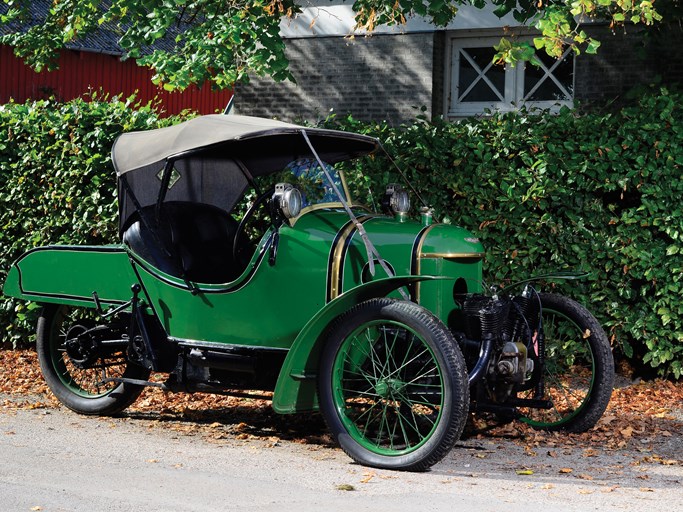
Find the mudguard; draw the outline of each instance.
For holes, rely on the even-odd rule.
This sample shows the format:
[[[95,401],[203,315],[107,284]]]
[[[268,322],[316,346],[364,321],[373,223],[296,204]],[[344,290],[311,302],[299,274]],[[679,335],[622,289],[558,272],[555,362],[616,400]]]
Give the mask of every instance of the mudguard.
[[[124,245],[109,245],[107,246],[47,246],[34,249],[22,255],[10,268],[3,290],[5,295],[43,303],[56,303],[87,307],[96,307],[93,293],[96,293],[103,307],[125,304],[132,298],[131,286],[138,282]]]
[[[272,405],[276,412],[282,414],[318,410],[317,385],[317,377],[320,355],[325,343],[325,330],[333,320],[356,304],[373,298],[384,297],[398,288],[422,281],[441,279],[433,276],[401,276],[382,279],[363,284],[345,292],[327,304],[305,325],[296,338],[280,371],[274,393]]]

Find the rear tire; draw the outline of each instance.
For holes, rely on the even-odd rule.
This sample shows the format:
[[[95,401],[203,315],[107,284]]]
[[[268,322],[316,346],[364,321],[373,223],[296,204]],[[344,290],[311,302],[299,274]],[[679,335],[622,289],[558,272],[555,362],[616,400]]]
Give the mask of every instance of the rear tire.
[[[96,322],[87,319],[86,309],[59,305],[47,305],[43,310],[37,324],[37,341],[36,348],[42,373],[48,386],[61,403],[73,411],[86,415],[113,415],[123,410],[135,401],[145,387],[126,383],[102,382],[103,378],[109,377],[148,380],[150,371],[128,361],[125,349],[100,355],[89,357],[87,362],[76,364],[66,350],[67,333],[71,331],[72,337]]]
[[[608,338],[599,323],[588,310],[573,300],[560,295],[541,293],[540,298],[542,309],[542,322],[545,338],[545,368],[542,376],[545,381],[545,398],[554,402],[551,409],[520,408],[521,420],[537,429],[548,430],[563,430],[571,432],[583,432],[593,427],[605,411],[611,396],[614,382],[614,362]],[[533,389],[519,394],[520,398],[532,398]]]
[[[319,390],[321,410],[329,429],[343,450],[359,464],[385,469],[419,471],[426,470],[445,456],[460,437],[466,421],[469,404],[469,388],[465,363],[459,348],[448,329],[428,311],[413,303],[381,298],[359,304],[340,317],[332,328],[320,361]]]

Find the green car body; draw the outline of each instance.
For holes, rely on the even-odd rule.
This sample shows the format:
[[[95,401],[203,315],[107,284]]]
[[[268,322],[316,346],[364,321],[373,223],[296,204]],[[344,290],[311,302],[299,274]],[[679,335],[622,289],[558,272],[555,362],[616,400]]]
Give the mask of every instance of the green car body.
[[[314,350],[321,333],[330,321],[351,305],[371,297],[388,295],[405,283],[410,283],[411,293],[417,302],[432,311],[446,324],[456,308],[453,291],[456,282],[467,282],[469,292],[480,292],[483,251],[481,243],[466,230],[451,225],[422,223],[357,210],[358,218],[379,251],[398,276],[390,280],[378,265],[375,276],[370,276],[362,242],[355,227],[339,204],[329,204],[310,209],[279,229],[280,240],[275,264],[270,266],[265,250],[257,250],[242,275],[232,282],[216,284],[194,283],[202,291],[195,293],[181,278],[166,274],[140,258],[124,244],[105,246],[53,246],[35,249],[25,254],[11,267],[4,289],[6,295],[44,303],[55,303],[95,308],[94,292],[103,307],[117,307],[131,300],[131,286],[139,283],[147,300],[147,313],[158,317],[170,339],[288,351],[275,391],[273,404],[277,412],[298,412],[316,408],[315,385],[318,351]],[[449,278],[413,281],[409,276]],[[372,281],[389,280],[384,287],[373,286]],[[261,248],[268,243],[270,233],[266,233],[260,242]],[[353,294],[340,301],[352,289]]]

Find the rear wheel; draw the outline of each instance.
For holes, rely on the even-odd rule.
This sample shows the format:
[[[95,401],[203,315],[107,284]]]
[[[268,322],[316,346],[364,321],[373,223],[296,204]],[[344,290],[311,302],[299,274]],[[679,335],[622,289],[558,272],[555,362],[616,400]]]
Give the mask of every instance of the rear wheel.
[[[339,318],[332,330],[321,358],[319,384],[321,410],[330,430],[342,448],[351,458],[364,465],[389,469],[421,471],[428,468],[443,458],[461,435],[466,419],[469,401],[469,389],[465,363],[459,348],[446,327],[428,311],[416,304],[388,299],[373,299],[355,307]]]
[[[542,310],[542,321],[545,343],[545,363],[542,377],[545,383],[545,394],[543,398],[552,402],[551,409],[520,408],[521,420],[538,429],[583,432],[593,427],[605,411],[611,395],[614,379],[614,363],[609,342],[602,328],[594,317],[583,306],[564,296],[553,294],[540,294]],[[520,398],[535,398],[533,389],[519,394]]]
[[[109,325],[99,323],[89,317],[89,309],[49,305],[44,308],[38,321],[36,346],[41,370],[48,385],[57,398],[67,407],[79,413],[89,415],[114,415],[132,404],[143,390],[145,386],[105,381],[109,378],[127,378],[147,380],[150,371],[127,360],[125,343],[109,344],[105,341],[121,340],[121,332]]]

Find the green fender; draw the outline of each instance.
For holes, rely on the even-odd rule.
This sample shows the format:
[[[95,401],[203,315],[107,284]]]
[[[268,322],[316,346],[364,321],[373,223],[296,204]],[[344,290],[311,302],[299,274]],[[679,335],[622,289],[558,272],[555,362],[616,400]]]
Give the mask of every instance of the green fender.
[[[326,341],[324,335],[326,329],[331,322],[356,304],[377,297],[384,297],[398,288],[423,281],[440,279],[432,276],[401,276],[382,279],[363,284],[347,291],[327,304],[304,326],[294,341],[281,369],[274,392],[272,407],[278,413],[282,414],[318,410],[317,385],[317,374],[320,355]]]

